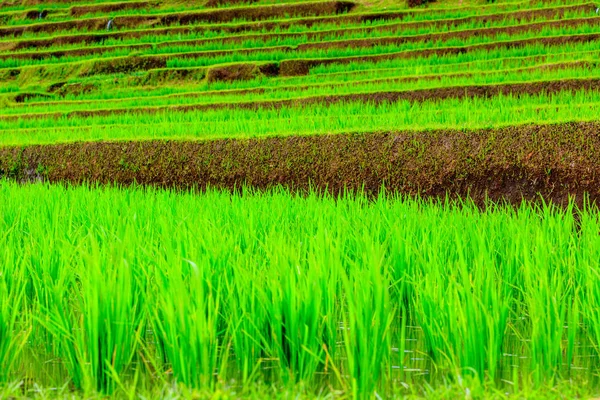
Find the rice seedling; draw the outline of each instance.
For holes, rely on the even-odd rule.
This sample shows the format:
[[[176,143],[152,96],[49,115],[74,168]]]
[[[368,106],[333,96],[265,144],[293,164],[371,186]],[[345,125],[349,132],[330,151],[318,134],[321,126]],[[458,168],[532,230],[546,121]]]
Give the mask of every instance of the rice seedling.
[[[336,389],[355,397],[388,396],[437,383],[503,388],[507,380],[540,391],[565,377],[585,384],[590,393],[597,389],[586,356],[597,356],[597,319],[592,265],[596,265],[598,212],[595,208],[579,210],[524,204],[517,209],[495,205],[482,212],[472,204],[403,199],[386,193],[371,201],[357,194],[334,198],[313,194],[301,196],[282,191],[232,194],[210,190],[201,195],[152,190],[31,185],[0,183],[1,206],[0,219],[4,232],[5,260],[15,260],[11,274],[2,274],[1,346],[4,367],[0,385],[28,376],[39,385],[70,383],[81,393],[127,394],[132,390],[146,391],[174,381],[183,388],[218,390],[225,382],[243,391],[260,384],[315,393]],[[24,279],[32,279],[34,288],[45,288],[47,295],[28,295]],[[509,352],[519,350],[521,372],[517,378]],[[50,359],[55,366],[50,375],[38,366]],[[68,241],[52,235],[52,231],[68,232]],[[40,257],[53,257],[54,263],[34,263]],[[577,216],[580,229],[573,229],[573,215]],[[48,247],[29,246],[42,240]],[[28,240],[18,240],[24,230]]]
[[[520,11],[524,9],[543,9],[564,6],[572,6],[574,3],[563,0],[554,0],[550,1],[529,1],[505,2],[492,5],[488,7],[484,6],[440,9],[435,12],[412,12],[402,15],[402,21],[409,22],[421,22],[465,18],[484,15],[492,15],[499,12],[506,13],[513,11]],[[275,24],[279,22],[292,25],[301,29],[305,26],[311,26],[323,20],[332,22],[334,26],[344,26],[346,20],[344,15],[319,17],[310,17],[296,18],[288,15],[283,17],[266,18],[259,22],[255,22],[242,18],[238,18],[228,23],[218,24],[211,24],[214,30],[224,27],[241,24],[251,26],[256,25],[255,29],[261,30],[261,22],[271,22]],[[44,38],[62,35],[86,33],[98,33],[94,30],[86,28],[77,30],[69,29],[51,31],[43,30],[38,31],[34,29],[24,31],[18,38]],[[153,16],[164,12],[166,10],[153,8],[150,14],[143,10],[126,10],[118,14],[120,17],[146,15]],[[25,20],[21,19],[10,23],[13,25],[34,24],[36,20]],[[173,23],[166,26],[171,28],[184,27],[195,27],[197,24],[183,25]],[[176,7],[171,7],[168,11],[174,12],[185,11],[185,8],[176,8],[182,6],[181,3],[176,3]],[[73,20],[70,16],[58,18],[53,22],[63,22]],[[393,19],[397,15],[395,11],[391,11],[391,15],[383,20]],[[135,31],[140,29],[126,29],[123,31]],[[372,24],[382,23],[376,19]],[[106,17],[105,13],[95,17]],[[87,19],[94,15],[87,15]],[[260,5],[260,2],[252,4]]]
[[[145,98],[149,104],[151,98],[171,95],[188,96],[195,98],[203,96],[202,92],[209,91],[204,95],[221,95],[234,94],[231,90],[256,89],[292,89],[303,86],[332,85],[357,81],[411,78],[423,77],[425,81],[436,76],[441,79],[450,74],[464,74],[467,67],[475,80],[498,74],[502,71],[517,73],[538,67],[542,70],[548,64],[585,62],[593,63],[600,55],[598,51],[590,50],[594,44],[535,47],[535,52],[524,49],[501,50],[469,53],[465,55],[411,59],[407,60],[397,59],[379,64],[363,63],[371,69],[362,69],[363,65],[354,63],[348,64],[348,72],[335,72],[336,68],[341,68],[342,64],[331,64],[323,73],[316,73],[325,66],[316,67],[310,75],[297,77],[284,77],[267,79],[263,77],[246,81],[223,82],[219,81],[207,83],[206,81],[186,80],[186,86],[178,86],[176,81],[168,86],[139,86],[142,90],[133,92],[129,89],[119,89],[114,86],[109,76],[101,80],[96,77],[72,80],[71,85],[93,83],[99,89],[86,93],[73,94],[67,93],[59,100],[49,101],[35,96],[30,99],[24,99],[30,111],[35,111],[31,106],[63,105],[71,107],[73,100],[88,105],[94,100],[128,100],[142,102]],[[146,72],[129,79],[124,75],[118,75],[116,79],[124,79],[132,83],[138,80],[147,80],[152,83],[157,82],[148,77]],[[7,108],[5,112],[10,112],[19,106],[13,104],[11,108]],[[526,50],[530,55],[520,56]],[[167,73],[171,70],[154,70]],[[353,72],[358,67],[362,68]],[[328,69],[333,69],[329,74]]]
[[[564,92],[547,95],[500,96],[489,98],[451,99],[418,103],[403,101],[375,105],[361,102],[350,102],[310,105],[303,107],[288,107],[245,110],[240,108],[232,110],[206,110],[202,111],[119,114],[74,118],[50,118],[20,119],[16,121],[0,120],[0,129],[3,133],[0,142],[5,145],[17,145],[39,143],[56,143],[83,140],[139,140],[150,139],[205,140],[217,138],[240,138],[274,136],[330,134],[337,133],[391,131],[424,131],[438,129],[475,129],[513,125],[595,120],[600,102],[598,93],[591,91]]]
[[[307,86],[283,86],[269,90],[265,89],[256,94],[228,92],[188,93],[182,96],[174,96],[150,98],[146,97],[131,101],[115,102],[117,101],[77,104],[67,108],[62,101],[49,106],[38,105],[34,108],[29,104],[23,107],[16,106],[4,110],[7,115],[23,114],[31,117],[38,113],[46,113],[72,111],[88,111],[93,112],[97,110],[120,112],[126,111],[131,113],[136,112],[153,111],[152,107],[158,107],[188,105],[198,105],[279,101],[316,96],[346,95],[356,93],[373,93],[391,91],[402,91],[458,87],[462,86],[525,83],[533,83],[537,81],[558,81],[578,78],[582,76],[600,77],[600,68],[594,66],[594,61],[590,61],[591,66],[566,65],[553,68],[548,63],[538,69],[522,70],[502,70],[486,74],[442,74],[430,76],[411,77],[407,79],[403,77],[396,77],[388,79],[356,80],[352,86],[345,84],[315,84]],[[119,107],[114,109],[107,107],[116,105]]]

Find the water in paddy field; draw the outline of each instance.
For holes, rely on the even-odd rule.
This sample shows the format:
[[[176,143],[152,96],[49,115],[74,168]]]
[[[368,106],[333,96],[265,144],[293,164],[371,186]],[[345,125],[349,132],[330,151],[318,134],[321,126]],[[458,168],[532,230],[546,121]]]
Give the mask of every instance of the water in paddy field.
[[[578,332],[570,350],[568,339],[561,339],[561,348],[560,363],[554,370],[555,372],[532,369],[532,355],[530,351],[530,340],[524,332],[518,332],[526,319],[510,320],[504,340],[497,373],[494,383],[496,388],[508,395],[524,387],[534,387],[545,382],[565,380],[593,386],[600,384],[597,372],[600,366],[598,350],[586,336],[584,325],[578,326]],[[407,323],[404,333],[397,329],[392,330],[391,339],[392,347],[389,348],[389,362],[383,366],[385,376],[377,386],[376,392],[382,395],[386,393],[393,394],[410,393],[428,385],[433,386],[459,384],[468,392],[476,373],[468,368],[462,370],[449,366],[445,360],[435,361],[426,346],[423,330],[418,326]],[[315,390],[325,388],[343,390],[339,378],[352,380],[351,373],[345,368],[347,357],[345,344],[338,341],[337,356],[333,361],[329,360],[316,371],[311,381]],[[44,348],[28,350],[24,358],[47,377],[46,385],[62,386],[71,379],[65,368],[64,360],[50,356],[44,357]],[[281,385],[281,370],[280,359],[276,357],[262,357],[252,379],[258,379],[268,384]],[[136,357],[121,378],[125,383],[136,378],[136,370],[146,371],[144,379],[152,379],[147,369],[150,361],[142,357]],[[232,388],[243,387],[244,377],[234,367],[228,374],[227,385]],[[156,353],[158,344],[152,330],[146,330],[145,341],[150,352],[161,358]],[[27,392],[34,389],[38,383],[32,378],[28,378],[23,381],[23,391]],[[229,346],[220,346],[221,351],[229,353],[231,365],[235,364],[235,355]],[[173,372],[168,368],[162,372],[167,380],[174,380]],[[340,338],[347,329],[341,322],[339,328]],[[569,326],[564,326],[564,337],[568,335]],[[217,368],[213,376],[218,377],[220,372]],[[567,362],[567,356],[571,356],[571,363]]]
[[[259,383],[283,390],[303,384],[307,392],[377,393],[383,398],[452,385],[475,391],[478,376],[493,390],[519,394],[523,388],[571,382],[593,389],[599,387],[597,336],[594,270],[599,226],[597,212],[586,212],[576,219],[569,210],[487,209],[386,198],[336,199],[276,192],[236,196],[226,192],[193,193],[77,187],[7,183],[0,185],[0,215],[0,244],[13,251],[4,252],[13,273],[0,275],[0,299],[10,299],[16,287],[20,292],[15,333],[28,332],[23,353],[12,370],[27,392],[37,387],[81,390],[78,386],[104,392],[121,390],[101,366],[122,355],[118,378],[127,387],[140,384],[140,390],[184,381],[189,387],[223,385],[239,392]],[[3,300],[1,312],[14,303]]]

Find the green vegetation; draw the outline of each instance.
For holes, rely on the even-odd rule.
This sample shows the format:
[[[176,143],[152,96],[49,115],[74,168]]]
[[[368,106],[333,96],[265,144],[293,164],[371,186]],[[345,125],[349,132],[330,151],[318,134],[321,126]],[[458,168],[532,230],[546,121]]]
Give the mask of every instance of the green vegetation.
[[[360,132],[448,129],[473,129],[532,123],[549,123],[596,120],[600,107],[600,92],[580,91],[576,93],[562,92],[552,95],[519,96],[503,96],[486,99],[452,99],[419,103],[404,101],[374,105],[361,102],[347,102],[330,105],[319,104],[302,107],[284,106],[278,109],[244,109],[240,108],[183,112],[174,110],[164,110],[154,113],[135,112],[131,113],[72,118],[68,117],[9,120],[0,120],[0,144],[12,145],[105,140],[141,140],[158,139],[201,140],[223,138],[239,138]]]
[[[600,394],[600,172],[598,121],[600,113],[600,17],[596,3],[561,0],[437,0],[411,9],[406,1],[366,0],[351,2],[288,0],[119,1],[6,0],[0,9],[0,398],[514,398],[597,398]]]
[[[239,102],[274,102],[292,99],[302,100],[303,97],[316,96],[349,95],[355,93],[375,93],[391,91],[410,91],[441,88],[449,88],[470,85],[484,85],[534,82],[541,79],[552,80],[563,80],[576,79],[583,75],[592,78],[600,78],[600,67],[594,62],[591,67],[585,66],[568,68],[571,64],[556,64],[556,69],[551,72],[545,72],[541,68],[528,71],[516,70],[502,70],[474,76],[465,76],[460,74],[434,75],[427,77],[421,74],[421,78],[416,84],[414,80],[418,78],[409,79],[405,77],[354,81],[352,87],[347,86],[344,82],[336,84],[314,84],[310,86],[290,86],[270,88],[270,90],[257,89],[258,93],[253,93],[229,91],[207,92],[200,97],[195,93],[184,93],[179,96],[157,97],[144,97],[133,100],[116,102],[115,100],[70,105],[69,111],[94,111],[110,109],[123,112],[134,113],[139,110],[145,110],[147,106],[166,106],[203,105],[223,103],[227,104]],[[5,115],[17,114],[24,115],[28,114],[60,112],[64,108],[64,104],[59,102],[46,106],[39,104],[34,108],[29,104],[9,109]],[[544,64],[543,69],[547,69],[552,65]]]
[[[593,378],[597,369],[598,277],[600,215],[596,209],[575,210],[521,205],[517,210],[493,205],[484,212],[469,204],[427,202],[384,196],[372,201],[356,195],[335,199],[312,194],[302,198],[282,191],[236,195],[213,191],[199,195],[130,189],[70,188],[0,184],[3,259],[12,272],[0,276],[2,347],[4,383],[27,376],[47,386],[61,386],[66,380],[82,391],[126,394],[133,390],[150,390],[176,380],[181,386],[207,389],[223,386],[243,392],[257,382],[286,390],[305,383],[307,396],[337,390],[360,397],[426,393],[429,385],[451,378],[466,390],[485,390],[476,380],[510,393],[544,387],[560,377],[583,383]]]
[[[186,44],[156,47],[147,50],[141,49],[134,55],[141,56],[163,55],[167,60],[167,67],[176,68],[200,66],[238,62],[261,61],[279,61],[289,59],[350,57],[374,55],[404,51],[409,51],[438,48],[483,45],[494,42],[508,42],[530,38],[534,30],[525,31],[518,34],[495,33],[487,36],[484,30],[469,39],[453,38],[447,40],[423,41],[412,42],[409,35],[402,40],[396,39],[387,32],[372,31],[343,34],[335,33],[328,37],[324,36],[322,41],[312,43],[307,36],[302,36],[287,38],[274,38],[270,41],[250,40],[228,45],[212,41],[205,45]],[[127,47],[107,47],[100,57],[93,52],[88,55],[28,59],[16,58],[0,58],[0,68],[13,68],[31,65],[77,62],[92,59],[107,59],[131,55],[131,49]],[[541,38],[552,37],[598,34],[600,30],[597,17],[592,19],[576,20],[575,26],[557,27],[536,27],[535,31]],[[365,40],[367,39],[379,39],[373,44],[363,44],[355,43],[353,48],[337,41]],[[290,46],[296,46],[302,43],[306,45],[310,43],[314,48],[302,49],[296,52],[291,52]],[[398,44],[392,43],[404,41],[407,43]]]

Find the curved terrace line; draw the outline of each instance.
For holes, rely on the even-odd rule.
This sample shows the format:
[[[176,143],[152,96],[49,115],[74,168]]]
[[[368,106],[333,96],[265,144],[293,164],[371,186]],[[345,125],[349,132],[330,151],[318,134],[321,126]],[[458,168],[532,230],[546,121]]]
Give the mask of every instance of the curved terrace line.
[[[268,40],[276,38],[306,40],[318,40],[331,35],[344,35],[350,33],[382,33],[381,37],[359,39],[342,39],[313,43],[307,42],[303,43],[286,45],[300,51],[305,49],[337,47],[364,47],[368,46],[412,43],[432,41],[443,41],[456,38],[465,39],[477,36],[491,36],[505,34],[515,34],[543,28],[552,28],[571,27],[600,24],[600,18],[592,17],[564,19],[498,27],[467,29],[448,32],[433,33],[405,36],[384,36],[395,31],[402,24],[382,27],[370,27],[307,33],[299,33],[251,35],[232,38],[219,38],[173,41],[148,44],[136,44],[81,48],[65,50],[7,53],[0,54],[0,60],[16,59],[23,60],[41,60],[51,58],[56,58],[95,55],[118,50],[141,51],[159,49],[163,47],[189,46],[218,43],[238,43],[244,40]],[[235,51],[238,49],[234,48],[221,51]],[[258,50],[264,47],[250,47]],[[240,48],[241,51],[249,48]],[[187,54],[183,52],[179,54]]]
[[[298,16],[332,14],[349,12],[356,4],[346,1],[322,1],[320,2],[292,3],[277,5],[242,7],[217,9],[194,12],[184,12],[148,15],[132,15],[119,17],[118,22],[121,26],[131,28],[144,25],[159,25],[188,24],[201,21],[210,22],[226,22],[242,19],[258,20],[284,16],[289,14]],[[0,27],[0,37],[23,35],[26,32],[50,32],[69,29],[90,29],[97,30],[102,29],[106,26],[107,18],[91,18],[89,19],[44,23],[12,27]]]
[[[471,51],[521,47],[532,44],[551,45],[558,45],[568,43],[585,43],[595,41],[600,37],[599,33],[588,34],[551,36],[483,43],[465,46],[443,47],[438,47],[370,55],[349,56],[313,59],[293,58],[281,60],[279,63],[278,76],[295,76],[308,74],[311,68],[322,65],[341,63],[382,61],[380,60],[438,56],[443,56],[451,54],[459,54]],[[230,50],[218,51],[205,51],[143,56],[125,56],[102,59],[78,60],[61,63],[47,64],[47,66],[68,65],[86,67],[77,72],[78,76],[89,76],[99,74],[108,74],[162,68],[167,68],[169,60],[174,60],[182,57],[192,59],[208,57],[215,57],[236,54],[268,53],[273,51],[292,52],[296,48],[292,46],[278,46],[267,48]],[[18,76],[21,72],[30,68],[40,69],[46,66],[42,65],[0,68],[0,70],[11,71],[11,76]],[[218,65],[218,62],[207,66]]]
[[[139,101],[151,103],[153,101],[165,99],[194,98],[209,96],[225,96],[268,93],[273,92],[284,92],[291,90],[296,92],[316,88],[327,88],[346,87],[349,82],[329,82],[300,85],[286,85],[270,87],[259,87],[240,89],[218,90],[195,91],[163,95],[110,99],[62,101],[49,101],[27,102],[28,113],[34,112],[35,108],[40,107],[79,105],[92,105],[115,104]],[[431,81],[478,76],[493,76],[498,75],[503,76],[510,73],[519,73],[539,71],[554,71],[568,69],[575,67],[589,67],[597,64],[586,61],[570,61],[557,63],[544,63],[522,68],[513,68],[488,72],[479,71],[475,72],[443,73],[407,76],[397,76],[381,78],[357,80],[351,81],[352,85],[357,85],[373,83],[405,83]],[[33,97],[48,94],[32,93],[20,93],[15,96],[18,104],[26,97]],[[18,107],[23,107],[20,103]]]
[[[142,38],[148,35],[156,36],[165,34],[203,32],[226,28],[223,32],[230,32],[236,35],[204,39],[205,40],[239,40],[250,39],[254,37],[265,37],[265,34],[236,34],[241,30],[250,32],[254,29],[265,30],[271,30],[282,26],[275,23],[267,24],[260,22],[257,23],[223,27],[212,25],[208,25],[192,27],[182,27],[166,29],[153,29],[137,31],[96,34],[71,35],[54,37],[46,39],[32,39],[4,42],[0,42],[0,46],[6,50],[13,51],[34,47],[38,48],[80,43],[100,43],[111,38]],[[565,13],[594,11],[596,6],[592,3],[584,3],[579,5],[565,6],[553,8],[535,9],[506,13],[502,13],[474,16],[455,19],[413,22],[397,23],[398,29],[405,28],[415,29],[425,27],[456,26],[463,24],[478,22],[495,22],[509,19],[522,20],[534,18],[552,18],[562,17]],[[378,14],[364,14],[360,15],[344,15],[337,17],[339,22],[360,19],[358,23],[371,22]],[[385,29],[388,24],[353,28],[351,29]],[[329,29],[329,30],[313,32],[308,30],[306,34],[316,34],[320,32],[336,33],[341,29]],[[309,20],[312,27],[314,18]],[[290,25],[289,21],[285,20],[286,25]],[[165,41],[160,43],[169,43],[173,41]],[[153,46],[158,43],[152,42]]]
[[[444,74],[453,73],[455,70],[445,71],[441,69],[449,68],[472,68],[495,63],[506,64],[519,63],[518,67],[500,67],[505,69],[512,68],[519,68],[529,60],[535,64],[546,64],[550,65],[567,62],[576,62],[587,63],[597,58],[600,53],[596,50],[590,51],[575,51],[523,56],[506,57],[501,55],[483,60],[428,64],[427,59],[423,59],[418,65],[422,65],[429,70],[417,73],[414,67],[391,67],[375,68],[346,72],[331,72],[312,74],[301,77],[280,77],[270,78],[271,85],[264,88],[281,87],[280,84],[291,87],[311,84],[311,79],[324,79],[327,83],[344,82],[353,82],[353,79],[339,80],[326,80],[330,77],[345,76],[349,77],[356,76],[361,77],[365,74],[395,72],[394,77],[411,76],[416,76],[427,73],[432,74]],[[154,86],[171,82],[186,81],[191,78],[196,81],[205,79],[207,74],[207,67],[173,68],[149,70],[145,75],[127,78],[126,85],[131,88],[142,88],[148,85]],[[47,90],[52,93],[63,92],[64,87],[82,85],[82,82],[75,81],[70,83],[62,82],[50,85]],[[96,101],[105,100],[105,97],[97,98],[91,97],[90,99],[80,98],[76,100],[61,100],[67,104],[71,102],[82,104],[88,101]],[[36,97],[53,96],[43,92],[24,92],[23,100]],[[237,88],[219,89],[224,91],[241,90],[248,90],[256,87],[250,80],[247,86]],[[241,85],[243,81],[237,80],[235,85]],[[111,80],[110,76],[105,76],[104,81]],[[139,97],[144,99],[155,95]],[[131,97],[117,97],[124,100]],[[216,91],[207,86],[206,90]],[[35,101],[27,104],[36,105]]]
[[[178,105],[117,108],[47,113],[5,114],[0,116],[0,120],[7,121],[16,121],[24,119],[36,119],[83,118],[108,115],[146,113],[155,113],[167,111],[178,112],[225,109],[243,109],[247,110],[274,109],[285,107],[299,107],[315,104],[330,104],[353,102],[362,102],[372,104],[392,103],[401,101],[420,102],[435,100],[475,98],[487,98],[502,95],[510,95],[514,96],[538,94],[549,94],[567,91],[575,92],[583,90],[593,90],[598,88],[600,84],[600,77],[537,81],[483,85],[449,86],[423,89],[398,91],[355,93],[339,95],[323,95],[308,97],[269,101],[257,101]]]

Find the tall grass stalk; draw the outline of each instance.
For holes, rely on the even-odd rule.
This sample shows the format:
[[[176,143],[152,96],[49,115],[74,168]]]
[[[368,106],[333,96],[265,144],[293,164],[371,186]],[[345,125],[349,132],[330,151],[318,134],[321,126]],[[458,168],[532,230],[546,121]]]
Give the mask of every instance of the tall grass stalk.
[[[308,396],[336,392],[359,398],[415,394],[440,385],[485,392],[488,388],[540,390],[569,379],[595,389],[593,377],[599,352],[598,284],[598,210],[590,207],[582,210],[525,204],[518,208],[490,205],[484,211],[467,202],[438,202],[401,198],[386,194],[370,200],[356,194],[333,198],[309,193],[304,197],[284,191],[233,194],[210,190],[202,194],[151,190],[30,185],[1,182],[0,187],[0,239],[4,248],[0,290],[0,354],[3,364],[0,386],[25,379],[41,386],[68,387],[90,396],[100,393],[120,396],[170,385],[204,393],[227,388],[245,393],[260,384],[279,390],[299,390]]]

